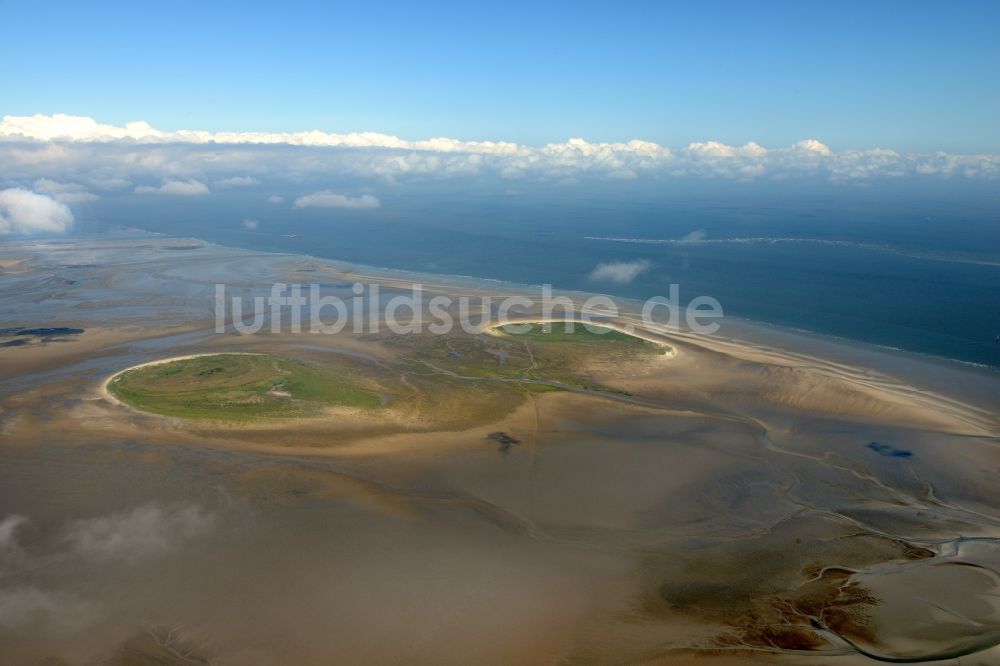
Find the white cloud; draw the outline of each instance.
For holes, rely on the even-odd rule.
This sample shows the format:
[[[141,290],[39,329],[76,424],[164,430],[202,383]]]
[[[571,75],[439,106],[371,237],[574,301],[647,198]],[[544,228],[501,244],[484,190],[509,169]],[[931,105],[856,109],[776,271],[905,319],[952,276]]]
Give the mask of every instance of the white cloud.
[[[99,178],[91,178],[89,181],[93,187],[102,190],[112,191],[125,189],[131,186],[131,182],[124,178],[117,177]]]
[[[259,225],[259,221],[254,219],[243,219],[241,223],[244,228],[250,230],[256,230]]]
[[[695,230],[684,236],[679,242],[682,243],[688,243],[693,244],[702,241],[706,238],[706,233],[702,230]]]
[[[13,587],[0,588],[0,628],[7,629],[45,625],[55,629],[76,630],[89,624],[95,619],[94,606],[71,595],[53,590],[44,590],[24,583],[24,573],[37,565],[41,560],[32,560],[18,542],[17,532],[30,522],[28,518],[18,515],[9,515],[0,521],[0,575],[7,574],[3,579],[16,581]]]
[[[332,208],[368,209],[380,207],[380,200],[372,195],[368,194],[352,197],[339,194],[327,190],[299,197],[295,200],[294,207],[299,208],[313,207]]]
[[[162,555],[172,550],[184,541],[208,532],[214,521],[214,517],[195,505],[184,505],[164,508],[156,505],[147,505],[122,513],[90,519],[79,520],[68,525],[63,535],[63,540],[74,554],[87,560],[137,560],[145,557]]]
[[[823,156],[828,156],[832,155],[831,149],[820,141],[813,139],[808,139],[797,142],[793,146],[794,149],[805,152]]]
[[[186,181],[172,180],[165,181],[160,187],[144,186],[139,186],[135,188],[135,193],[150,194],[159,194],[185,196],[194,196],[207,194],[211,191],[205,184],[197,180],[191,180]]]
[[[627,284],[633,281],[637,276],[650,269],[651,263],[645,260],[635,260],[626,262],[617,262],[599,263],[590,274],[590,279],[599,282],[608,282],[620,285]]]
[[[0,127],[0,136],[48,141],[57,140],[84,141],[109,141],[119,139],[148,140],[167,135],[154,129],[144,122],[131,122],[122,127],[100,124],[91,118],[61,114],[49,116],[37,114],[33,116],[5,116]]]
[[[706,142],[695,142],[688,145],[687,150],[693,154],[708,157],[735,157],[739,155],[738,150],[731,146],[714,141],[708,141]]]
[[[65,204],[74,204],[85,203],[95,201],[101,198],[97,195],[86,191],[82,191],[78,192],[65,192],[52,195],[58,201]]]
[[[741,147],[735,147],[715,141],[689,143],[687,147],[688,153],[702,158],[738,158],[742,157],[761,158],[767,156],[767,149],[752,141]]]
[[[16,532],[20,526],[25,524],[29,521],[26,517],[14,514],[6,516],[3,520],[0,520],[0,553],[17,547]]]
[[[235,176],[215,181],[215,185],[221,187],[238,187],[249,186],[259,184],[259,182],[256,178],[245,176]]]
[[[50,195],[57,200],[65,204],[81,203],[94,201],[100,198],[96,195],[89,192],[81,185],[74,183],[64,183],[45,178],[42,178],[35,181],[34,190],[38,192]]]
[[[18,542],[17,535],[18,529],[29,522],[26,517],[18,515],[9,515],[0,521],[0,575],[9,567],[18,563],[23,558],[23,553]]]
[[[74,223],[74,216],[67,206],[51,197],[20,188],[0,189],[0,234],[65,233]]]
[[[752,141],[739,146],[710,140],[694,142],[675,150],[649,141],[593,142],[580,138],[535,147],[504,141],[463,141],[442,137],[413,141],[374,132],[340,134],[317,131],[291,133],[176,131],[160,131],[141,121],[119,126],[102,124],[90,118],[58,115],[5,116],[0,124],[0,161],[6,179],[26,183],[39,178],[85,183],[100,190],[133,182],[178,182],[187,186],[165,186],[183,194],[205,193],[209,182],[224,188],[273,181],[289,183],[330,182],[330,177],[367,178],[385,181],[481,177],[534,180],[554,184],[603,179],[725,178],[739,181],[804,177],[848,181],[903,177],[955,177],[1000,180],[1000,155],[902,154],[880,148],[836,151],[816,139],[807,139],[788,146],[766,148]],[[158,192],[165,189],[141,185],[137,192]],[[268,201],[282,203],[276,195]]]
[[[284,201],[284,197],[276,195],[272,195],[267,198],[267,202],[274,204],[279,204]]]
[[[65,631],[78,631],[94,623],[98,619],[95,605],[70,594],[56,591],[49,591],[30,586],[20,586],[7,589],[0,589],[0,626],[7,629],[30,628],[45,625],[54,629]]]
[[[0,519],[0,631],[19,630],[41,630],[61,633],[82,631],[102,622],[108,612],[107,599],[100,584],[89,586],[86,597],[78,595],[79,590],[66,588],[48,574],[83,567],[98,577],[102,570],[119,577],[123,565],[158,567],[163,556],[185,554],[194,545],[192,541],[210,533],[217,522],[217,514],[194,504],[182,503],[170,505],[152,504],[94,518],[74,520],[63,526],[53,539],[35,539],[30,549],[22,546],[17,537],[29,520],[24,516],[10,515]]]
[[[259,144],[281,144],[320,147],[383,148],[440,152],[468,152],[496,154],[510,154],[518,151],[521,147],[511,142],[475,141],[461,141],[442,137],[416,141],[407,141],[394,136],[373,132],[332,133],[315,130],[291,133],[247,132],[212,132],[196,130],[159,131],[144,121],[128,122],[123,127],[98,123],[93,118],[58,114],[51,115],[37,114],[32,116],[5,116],[0,124],[0,138],[15,140],[59,141],[103,143],[127,140],[133,143],[178,143]]]

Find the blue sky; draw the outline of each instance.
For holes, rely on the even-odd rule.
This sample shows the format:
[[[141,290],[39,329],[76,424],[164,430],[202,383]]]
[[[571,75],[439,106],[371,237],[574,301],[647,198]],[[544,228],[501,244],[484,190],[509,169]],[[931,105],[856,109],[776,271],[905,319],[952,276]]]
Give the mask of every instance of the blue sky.
[[[412,138],[506,139],[534,145],[580,136],[596,142],[641,138],[672,146],[710,139],[738,145],[750,140],[776,147],[814,136],[836,149],[882,146],[905,151],[1000,152],[1000,38],[1000,2],[838,2],[540,3],[363,3],[332,7],[324,3],[286,3],[270,8],[183,2],[166,4],[7,3],[3,10],[1,114],[71,113],[115,124],[142,119],[162,129],[293,131],[317,128],[341,132],[372,130]]]

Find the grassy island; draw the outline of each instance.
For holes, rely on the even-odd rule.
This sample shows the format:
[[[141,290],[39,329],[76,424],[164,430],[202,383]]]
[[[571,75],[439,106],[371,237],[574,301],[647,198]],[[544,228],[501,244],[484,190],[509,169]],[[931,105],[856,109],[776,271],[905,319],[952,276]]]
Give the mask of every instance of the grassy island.
[[[126,404],[145,411],[168,416],[229,420],[247,420],[267,418],[293,418],[319,415],[326,408],[336,406],[371,408],[381,404],[378,394],[364,385],[362,379],[340,369],[315,366],[291,359],[262,354],[213,354],[183,358],[138,366],[115,375],[107,384],[108,393]]]

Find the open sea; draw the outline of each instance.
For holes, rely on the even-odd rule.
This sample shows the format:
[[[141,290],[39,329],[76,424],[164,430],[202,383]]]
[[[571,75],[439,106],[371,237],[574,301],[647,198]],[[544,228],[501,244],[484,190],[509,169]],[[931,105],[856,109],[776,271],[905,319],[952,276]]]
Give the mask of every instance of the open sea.
[[[375,210],[294,209],[292,191],[281,206],[266,202],[267,193],[213,193],[211,197],[175,197],[152,206],[149,196],[125,195],[89,206],[78,219],[83,232],[122,226],[198,238],[219,244],[275,252],[293,252],[368,266],[538,285],[548,283],[559,289],[590,291],[641,299],[666,294],[670,283],[679,283],[682,303],[702,294],[717,298],[728,315],[1000,369],[1000,219],[997,195],[987,188],[965,198],[899,191],[875,193],[862,188],[820,189],[808,193],[760,192],[761,188],[723,195],[712,190],[653,192],[646,189],[591,193],[578,186],[560,192],[447,190],[430,184],[428,193],[413,185],[378,193],[383,206]],[[649,267],[625,284],[594,281],[590,273],[601,262],[640,262]],[[246,218],[257,220],[256,229],[246,229],[241,222]]]

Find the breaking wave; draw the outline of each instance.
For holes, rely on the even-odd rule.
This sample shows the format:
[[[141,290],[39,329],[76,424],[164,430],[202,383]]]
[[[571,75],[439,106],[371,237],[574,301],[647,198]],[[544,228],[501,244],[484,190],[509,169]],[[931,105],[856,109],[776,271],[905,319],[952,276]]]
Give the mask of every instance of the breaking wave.
[[[669,245],[692,246],[721,245],[758,245],[807,244],[831,246],[878,252],[920,260],[978,265],[996,267],[1000,266],[1000,261],[943,253],[912,251],[888,245],[841,240],[785,237],[742,237],[711,239],[700,235],[690,234],[684,238],[674,239],[657,239],[585,236],[585,240],[650,245]]]

